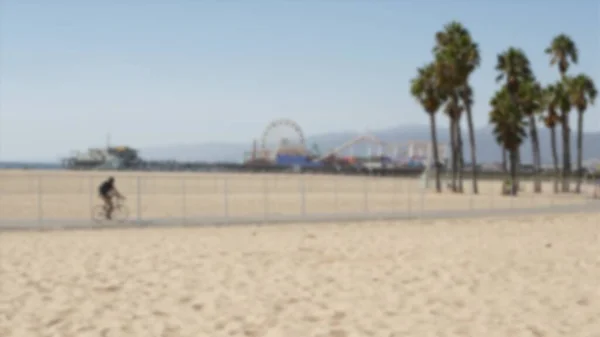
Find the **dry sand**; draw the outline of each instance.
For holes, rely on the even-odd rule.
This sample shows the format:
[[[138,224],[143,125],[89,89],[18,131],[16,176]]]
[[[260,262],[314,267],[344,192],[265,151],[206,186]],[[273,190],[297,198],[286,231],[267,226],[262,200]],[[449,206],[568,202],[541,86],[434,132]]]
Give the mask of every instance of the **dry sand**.
[[[501,183],[497,181],[480,181],[480,195],[454,195],[450,193],[439,195],[430,190],[423,190],[420,179],[307,175],[190,173],[57,172],[21,171],[0,171],[0,219],[4,220],[71,219],[90,220],[91,208],[101,202],[97,197],[97,187],[108,174],[116,176],[118,188],[128,197],[127,204],[132,215],[147,219],[164,218],[191,219],[205,217],[257,217],[265,214],[288,215],[360,212],[412,212],[448,210],[531,208],[580,203],[585,199],[571,194],[553,195],[551,182],[544,183],[544,194],[531,194],[532,183],[523,183],[524,190],[518,198],[500,196]],[[465,191],[470,192],[470,181],[465,181]]]
[[[392,222],[246,227],[80,231],[16,232],[0,233],[0,337],[70,336],[190,336],[271,336],[275,337],[350,336],[487,336],[491,337],[548,336],[593,337],[600,334],[600,213],[512,218]]]

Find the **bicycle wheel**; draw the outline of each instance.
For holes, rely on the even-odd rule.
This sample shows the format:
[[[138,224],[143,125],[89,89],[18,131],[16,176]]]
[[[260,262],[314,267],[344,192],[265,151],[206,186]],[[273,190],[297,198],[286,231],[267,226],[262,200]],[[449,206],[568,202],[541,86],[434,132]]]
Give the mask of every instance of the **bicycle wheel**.
[[[92,219],[96,222],[102,222],[106,221],[106,216],[105,209],[103,205],[96,205],[92,210],[92,215],[91,213]]]
[[[129,215],[129,211],[127,207],[124,205],[116,205],[114,209],[112,215],[112,219],[117,222],[121,223],[127,220]]]

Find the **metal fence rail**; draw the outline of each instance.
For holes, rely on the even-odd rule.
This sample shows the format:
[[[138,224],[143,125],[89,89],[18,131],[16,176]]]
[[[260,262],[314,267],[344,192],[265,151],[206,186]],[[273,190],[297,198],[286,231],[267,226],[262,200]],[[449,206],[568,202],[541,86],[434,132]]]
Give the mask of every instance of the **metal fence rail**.
[[[465,182],[465,194],[459,195],[449,193],[437,194],[431,188],[424,188],[423,180],[397,177],[363,177],[304,175],[265,175],[255,174],[239,175],[215,174],[193,175],[117,175],[117,187],[126,197],[132,223],[174,223],[187,224],[300,221],[319,219],[359,219],[446,216],[513,211],[560,209],[580,209],[588,206],[595,186],[587,182],[581,195],[552,193],[552,182],[544,182],[542,194],[531,193],[532,183],[522,183],[524,189],[517,198],[500,195],[501,183],[497,181],[481,181],[479,195],[469,194],[470,184]],[[19,175],[0,175],[0,227],[22,227],[90,225],[92,208],[101,203],[96,190],[104,177],[99,175],[45,174]]]

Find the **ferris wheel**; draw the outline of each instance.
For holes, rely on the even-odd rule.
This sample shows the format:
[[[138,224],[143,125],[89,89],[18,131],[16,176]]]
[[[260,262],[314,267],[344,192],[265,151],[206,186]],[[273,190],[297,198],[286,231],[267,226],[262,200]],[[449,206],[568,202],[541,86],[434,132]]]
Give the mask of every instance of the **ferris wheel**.
[[[263,150],[273,152],[279,149],[286,148],[300,148],[304,149],[305,145],[305,141],[303,132],[300,126],[292,120],[288,119],[281,119],[270,122],[262,134],[261,146]]]

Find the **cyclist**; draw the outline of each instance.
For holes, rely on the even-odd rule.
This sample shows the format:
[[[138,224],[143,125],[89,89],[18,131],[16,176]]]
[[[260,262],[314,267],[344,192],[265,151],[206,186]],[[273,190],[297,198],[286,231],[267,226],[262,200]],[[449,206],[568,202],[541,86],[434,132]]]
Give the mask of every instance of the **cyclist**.
[[[100,198],[104,201],[104,205],[106,212],[106,219],[111,220],[112,213],[114,209],[113,201],[112,198],[115,197],[122,199],[124,199],[123,195],[116,189],[115,185],[115,181],[114,177],[110,177],[99,186],[99,194]]]

